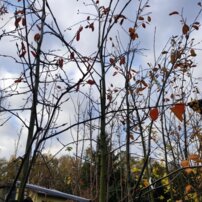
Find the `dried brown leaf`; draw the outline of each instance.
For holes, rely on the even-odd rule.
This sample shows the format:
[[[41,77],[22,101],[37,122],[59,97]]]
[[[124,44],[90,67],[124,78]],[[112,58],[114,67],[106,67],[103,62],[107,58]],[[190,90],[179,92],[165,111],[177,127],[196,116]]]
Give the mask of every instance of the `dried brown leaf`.
[[[179,15],[179,12],[178,11],[174,11],[168,14],[171,16],[174,15]]]

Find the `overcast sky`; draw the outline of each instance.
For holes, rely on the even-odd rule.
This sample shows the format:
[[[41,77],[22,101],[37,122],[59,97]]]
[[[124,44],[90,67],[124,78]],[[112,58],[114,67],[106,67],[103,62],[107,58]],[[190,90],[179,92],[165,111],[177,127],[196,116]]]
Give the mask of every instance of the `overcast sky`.
[[[149,4],[151,6],[148,10],[151,14],[152,21],[146,29],[142,31],[141,38],[141,47],[146,48],[147,50],[142,57],[136,63],[137,66],[141,65],[141,62],[153,62],[153,43],[154,31],[156,27],[156,51],[157,55],[160,54],[168,39],[173,35],[181,33],[182,26],[179,16],[169,16],[169,13],[174,11],[183,12],[183,13],[188,24],[192,23],[199,9],[197,5],[198,0],[151,0]],[[78,22],[78,21],[84,17],[81,15],[77,15],[78,11],[85,13],[91,12],[90,7],[84,7],[82,1],[70,0],[49,0],[49,3],[58,21],[59,26],[64,29]],[[26,138],[26,134],[21,134],[21,130],[20,123],[16,118],[12,117],[6,124],[0,127],[0,158],[6,157],[7,159],[10,155],[14,154],[16,143],[20,134],[22,138],[21,139],[19,150],[20,155],[23,151]],[[1,80],[5,78],[18,78],[20,73],[14,63],[10,63],[8,59],[4,58],[0,58],[0,76]],[[0,41],[0,54],[9,54],[13,55],[17,52],[13,42],[4,39]],[[79,44],[83,50],[87,52],[92,50],[95,45],[90,37],[84,33],[83,38]],[[200,65],[202,62],[201,52],[199,49],[197,52],[198,57],[197,58],[198,65],[195,71],[195,76],[200,79],[202,76],[202,66]],[[54,140],[49,143],[50,152],[57,152],[58,148],[58,144]],[[22,102],[22,97],[18,100],[12,100],[8,103],[12,106],[16,106]],[[198,30],[194,35],[197,41],[201,41],[202,30]],[[4,16],[4,20],[0,20],[0,28],[4,24],[5,20],[11,16],[9,15]],[[128,13],[131,17],[136,14],[133,10],[129,8]],[[72,38],[75,33],[67,31],[68,38]],[[1,85],[8,85],[13,80],[8,80],[5,82],[1,82]],[[73,113],[73,107],[70,105],[68,110],[70,114]],[[71,138],[65,140],[65,136],[60,136],[66,144]],[[11,21],[7,26],[11,28],[13,25]],[[58,46],[49,42],[49,46]],[[201,49],[201,44],[196,48]],[[197,20],[201,22],[201,17]],[[77,75],[74,71],[71,73]],[[69,116],[64,114],[64,116]],[[83,48],[86,47],[86,50]]]

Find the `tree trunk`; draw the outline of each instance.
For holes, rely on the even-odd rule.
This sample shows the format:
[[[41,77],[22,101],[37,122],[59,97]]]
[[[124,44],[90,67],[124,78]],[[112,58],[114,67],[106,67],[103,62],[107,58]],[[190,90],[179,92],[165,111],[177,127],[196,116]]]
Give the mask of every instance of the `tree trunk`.
[[[18,200],[19,202],[23,201],[24,197],[24,192],[29,175],[30,169],[31,171],[30,159],[32,151],[32,147],[34,135],[35,125],[36,121],[37,111],[36,107],[38,102],[37,98],[38,96],[39,78],[40,74],[40,58],[41,48],[43,36],[43,29],[45,18],[45,6],[46,0],[43,0],[42,10],[41,21],[41,30],[40,39],[37,43],[36,58],[36,68],[34,73],[32,69],[33,67],[30,63],[30,76],[33,77],[32,83],[31,88],[32,86],[32,97],[33,97],[32,101],[32,105],[30,118],[28,134],[24,159],[24,164],[23,164],[21,181],[19,191]],[[27,47],[29,47],[28,38],[28,32],[26,29],[26,35]],[[24,0],[24,11],[26,6],[26,5]],[[38,128],[36,128],[36,131],[38,131]]]
[[[107,155],[108,157],[107,144],[107,137],[105,129],[106,122],[105,117],[105,109],[106,103],[105,99],[106,99],[105,93],[106,95],[105,84],[105,78],[104,67],[102,67],[103,69],[103,73],[101,81],[101,97],[100,95],[101,103],[101,124],[100,143],[100,185],[99,202],[106,202],[107,184],[107,176],[108,160]]]

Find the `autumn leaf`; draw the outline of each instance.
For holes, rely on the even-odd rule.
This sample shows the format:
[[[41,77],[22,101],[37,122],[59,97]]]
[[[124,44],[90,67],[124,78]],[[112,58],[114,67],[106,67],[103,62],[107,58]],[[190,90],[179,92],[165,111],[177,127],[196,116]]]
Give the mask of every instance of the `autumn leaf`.
[[[190,165],[190,164],[188,160],[182,160],[181,163],[181,165],[183,168],[191,166]]]
[[[174,11],[168,14],[171,16],[174,15],[178,15],[180,13],[178,11]]]
[[[187,186],[186,184],[185,191],[186,195],[187,194],[191,192],[192,191],[192,187],[189,183]]]
[[[22,82],[23,78],[21,77],[17,79],[13,82],[15,83],[19,83]]]
[[[123,65],[125,64],[125,56],[121,56],[120,59],[120,63],[118,64]]]
[[[61,69],[63,66],[64,61],[63,58],[59,58],[61,59],[58,59],[57,64]]]
[[[196,54],[194,49],[191,49],[190,52],[192,57],[194,57],[198,54]]]
[[[157,108],[152,108],[149,113],[150,117],[152,120],[153,121],[157,120],[158,116],[159,116],[159,112]]]
[[[109,61],[111,65],[115,65],[115,60],[112,58],[110,58]]]
[[[24,11],[23,10],[19,10],[15,12],[15,15],[22,14],[20,15],[24,14]]]
[[[35,51],[31,51],[32,55],[35,57],[37,57],[37,55]]]
[[[34,35],[34,40],[37,42],[40,40],[41,36],[38,32],[37,34]]]
[[[146,28],[146,24],[144,23],[142,23],[142,27],[145,28]]]
[[[71,151],[72,149],[72,147],[68,146],[66,149],[66,151]]]
[[[15,27],[18,28],[19,26],[19,22],[21,21],[21,17],[17,18],[15,20]]]
[[[71,52],[70,55],[70,59],[73,60],[75,58],[74,53],[75,52]]]
[[[185,23],[182,28],[182,32],[185,36],[189,31],[189,26]]]
[[[134,39],[138,38],[138,34],[136,32],[135,34],[135,29],[132,27],[130,27],[129,30],[130,36],[132,40],[136,40]]]
[[[186,168],[185,171],[185,173],[189,175],[190,174],[194,172],[194,170],[190,168]]]
[[[107,96],[107,101],[108,99],[111,103],[112,98],[112,94],[110,93],[108,93]]]
[[[194,161],[197,163],[202,163],[202,159],[200,157]]]
[[[171,53],[170,58],[171,65],[172,64],[174,64],[176,62],[177,58],[176,54],[175,53]]]
[[[120,22],[120,25],[122,25],[124,21],[124,18],[122,18]]]
[[[149,185],[149,181],[147,179],[143,179],[143,183],[144,187],[150,186]]]
[[[197,22],[197,21],[193,23],[192,26],[195,30],[199,30],[200,24],[200,22]]]
[[[93,80],[89,80],[86,82],[90,85],[91,85],[95,84],[95,81]]]
[[[195,25],[192,25],[192,26],[195,30],[199,30],[199,26]]]
[[[26,50],[25,46],[23,42],[21,42],[21,48],[24,52]]]
[[[26,50],[23,50],[21,54],[18,56],[21,57],[21,58],[25,56],[26,52]]]
[[[119,90],[115,88],[113,91],[116,93],[120,91]]]
[[[129,136],[131,140],[134,140],[134,137],[131,133],[130,136]]]
[[[76,40],[79,41],[80,39],[80,32],[77,32],[76,36]]]
[[[89,26],[89,27],[92,31],[93,33],[94,29],[94,23],[91,23]]]
[[[104,6],[103,10],[103,14],[105,14],[105,15],[109,13],[110,9],[109,7],[105,8]]]
[[[192,24],[199,25],[200,25],[200,22],[197,21]]]
[[[130,170],[134,173],[140,172],[140,168],[139,168],[135,166]]]
[[[146,89],[146,87],[139,87],[141,88],[137,88],[136,91],[137,94],[142,91]]]
[[[188,103],[188,106],[194,111],[198,113],[202,114],[202,99],[198,100],[194,100]]]
[[[22,26],[26,26],[26,19],[24,17],[22,20]]]
[[[80,34],[83,29],[82,25],[77,32],[76,36],[76,40],[79,41],[80,39]]]
[[[120,14],[119,15],[115,15],[114,18],[116,24],[120,18],[121,19],[120,24],[122,24],[124,19],[126,19],[126,17],[124,15]]]
[[[162,51],[161,54],[167,54],[169,52],[167,51]]]
[[[134,40],[138,38],[138,34],[136,33],[131,33],[130,36],[132,40]]]
[[[151,22],[151,17],[149,15],[147,18],[148,22]]]
[[[144,20],[144,17],[140,16],[137,18],[140,20]]]
[[[131,27],[129,29],[129,33],[135,33],[135,29]]]
[[[200,157],[199,155],[195,154],[190,154],[188,157],[189,160],[197,161]]]
[[[170,107],[171,110],[180,121],[184,120],[183,119],[183,115],[185,110],[185,104],[183,103],[177,103],[179,104],[175,104],[171,109]]]

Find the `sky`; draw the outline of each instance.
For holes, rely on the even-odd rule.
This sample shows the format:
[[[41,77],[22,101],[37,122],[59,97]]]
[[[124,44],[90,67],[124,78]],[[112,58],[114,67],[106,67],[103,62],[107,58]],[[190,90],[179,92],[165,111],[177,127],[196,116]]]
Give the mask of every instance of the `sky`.
[[[146,49],[145,53],[135,61],[135,66],[145,65],[148,62],[153,62],[153,50],[154,34],[156,29],[156,41],[155,45],[156,49],[156,55],[159,55],[170,37],[180,33],[182,29],[182,24],[179,16],[169,16],[169,13],[176,11],[183,13],[186,23],[188,24],[192,23],[199,9],[195,0],[152,0],[148,2],[151,7],[147,8],[152,20],[145,30],[140,31],[140,35],[141,47]],[[78,28],[78,22],[88,13],[95,13],[91,6],[84,6],[83,1],[69,0],[48,0],[50,6],[57,19],[59,26],[64,30],[72,25],[76,25],[72,27],[72,31],[66,30],[66,38],[70,39],[74,37],[75,32]],[[26,141],[26,130],[22,129],[20,121],[14,117],[3,114],[0,118],[6,120],[2,118],[10,118],[7,122],[0,127],[0,158],[8,158],[15,153],[17,143],[20,138],[17,150],[17,156],[23,154],[24,148]],[[13,78],[19,78],[20,73],[18,64],[11,62],[8,58],[2,57],[0,59],[0,71],[1,89],[13,83]],[[92,35],[87,32],[83,32],[81,38],[79,45],[75,45],[75,47],[82,50],[86,53],[90,53],[96,45]],[[15,40],[11,40],[6,38],[0,40],[0,55],[15,55],[16,51]],[[201,43],[197,47],[197,56],[196,61],[198,64],[193,75],[198,79],[200,85],[201,85],[202,71],[202,67],[199,65],[202,63],[201,50]],[[54,139],[47,142],[46,152],[56,153],[63,146]],[[75,111],[73,103],[65,106],[65,107],[68,112],[63,111],[59,118],[61,124],[64,119],[68,119]],[[4,28],[8,29],[13,29],[13,20],[7,21],[10,18],[11,14],[7,14],[0,21],[0,32],[2,32],[2,26],[7,22],[8,22]],[[58,137],[66,144],[72,141],[72,137],[75,133],[75,130],[71,130]],[[6,103],[8,106],[15,107],[22,105],[24,101],[22,96],[17,99],[10,98]],[[46,39],[44,43],[48,47],[57,50],[61,44],[55,44],[50,39]],[[201,42],[202,31],[201,29],[193,34],[193,35],[197,41]],[[132,7],[127,9],[127,14],[132,18],[134,18],[136,14]],[[71,69],[67,73],[71,74],[73,78],[79,78],[79,73]],[[29,115],[24,112],[22,116],[27,120],[29,120]],[[70,98],[74,101],[72,102],[77,102],[78,98],[76,95]],[[85,109],[85,102],[80,106]],[[201,22],[201,15],[197,21]],[[120,81],[116,80],[118,86]],[[73,117],[72,122],[74,121],[75,117]],[[104,2],[104,0],[100,0],[100,2]],[[111,78],[113,83],[114,78]],[[67,153],[67,150],[62,152]],[[80,13],[78,16],[78,9]],[[200,97],[202,94],[200,90]]]

